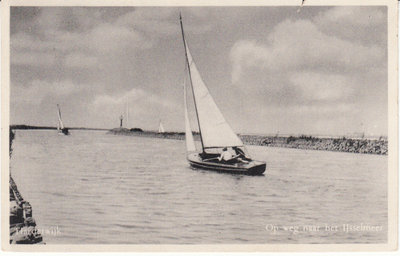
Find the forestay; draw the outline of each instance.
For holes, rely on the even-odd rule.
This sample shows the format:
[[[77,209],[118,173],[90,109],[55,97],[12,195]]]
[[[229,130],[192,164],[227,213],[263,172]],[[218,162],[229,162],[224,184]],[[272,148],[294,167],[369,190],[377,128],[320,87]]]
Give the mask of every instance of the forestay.
[[[186,42],[185,41],[188,61],[191,75],[193,92],[196,103],[199,122],[204,148],[222,147],[239,146],[243,146],[243,142],[238,137],[224,118],[209,92],[201,77],[190,53]]]

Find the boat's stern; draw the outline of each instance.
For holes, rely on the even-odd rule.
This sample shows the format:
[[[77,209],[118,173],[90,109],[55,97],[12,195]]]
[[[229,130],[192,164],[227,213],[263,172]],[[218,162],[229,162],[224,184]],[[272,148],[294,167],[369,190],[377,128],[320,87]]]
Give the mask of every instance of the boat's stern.
[[[196,161],[201,160],[200,156],[198,152],[190,152],[192,153],[188,153],[187,156],[187,160],[192,161]]]

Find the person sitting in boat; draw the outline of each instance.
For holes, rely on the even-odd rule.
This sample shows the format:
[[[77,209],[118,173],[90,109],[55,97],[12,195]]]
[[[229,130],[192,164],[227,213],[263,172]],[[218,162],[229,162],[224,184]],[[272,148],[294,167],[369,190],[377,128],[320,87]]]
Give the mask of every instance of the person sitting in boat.
[[[241,159],[241,155],[240,154],[234,155],[230,152],[226,146],[224,149],[223,147],[223,152],[221,154],[218,158],[219,161],[221,162],[232,163],[239,162],[239,161],[244,163],[248,163],[248,161]]]
[[[232,149],[234,150],[236,155],[238,156],[238,160],[245,163],[248,163],[248,160],[252,160],[250,158],[246,156],[245,152],[240,148],[236,146],[235,145]]]
[[[234,150],[236,154],[241,156],[245,157],[245,155],[244,151],[236,146],[235,145],[232,149]]]
[[[233,159],[234,157],[230,151],[228,151],[227,147],[225,147],[222,152],[218,158],[219,161],[223,161],[227,162]]]

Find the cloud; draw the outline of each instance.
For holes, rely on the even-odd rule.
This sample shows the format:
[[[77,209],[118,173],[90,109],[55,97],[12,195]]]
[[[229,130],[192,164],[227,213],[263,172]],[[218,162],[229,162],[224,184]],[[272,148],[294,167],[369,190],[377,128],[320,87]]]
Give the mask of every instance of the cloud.
[[[371,129],[376,126],[374,132],[385,129],[387,89],[387,66],[385,12],[384,8],[337,7],[328,9],[308,19],[285,19],[275,25],[266,33],[257,39],[249,38],[241,38],[234,43],[230,50],[232,90],[247,89],[240,94],[243,101],[251,101],[254,106],[242,105],[241,115],[251,112],[256,120],[267,120],[271,130],[290,130],[295,129],[299,132],[317,133],[323,131],[329,133],[337,133]],[[369,122],[370,127],[362,126]]]
[[[319,131],[311,126],[318,122],[322,123],[319,130],[328,130],[324,126],[326,119],[333,120],[329,125],[332,132],[341,133],[338,122],[342,122],[353,129],[365,129],[359,125],[361,119],[370,126],[385,122],[387,109],[386,24],[385,8],[378,7],[361,8],[357,7],[305,7],[301,13],[296,13],[297,7],[182,7],[164,8],[142,7],[55,7],[18,7],[18,15],[11,14],[12,31],[11,36],[11,105],[14,121],[47,124],[54,121],[54,103],[60,103],[63,107],[63,114],[72,126],[110,127],[118,125],[118,116],[124,112],[126,102],[129,101],[131,127],[154,128],[161,117],[165,126],[174,129],[182,129],[181,89],[175,85],[181,81],[184,64],[178,16],[182,10],[185,31],[203,77],[210,86],[210,90],[225,116],[240,131],[274,132],[285,129],[293,131]],[[362,110],[358,116],[354,114],[354,109]],[[64,83],[65,89],[57,88]]]
[[[340,104],[332,105],[306,105],[293,107],[291,110],[292,114],[310,116],[310,114],[316,116],[323,116],[325,120],[326,119],[328,119],[332,116],[328,116],[331,115],[343,114],[347,115],[353,113],[358,112],[358,111],[355,104],[353,103],[338,103]]]
[[[122,51],[126,49],[135,48],[143,49],[144,48],[150,48],[151,44],[138,32],[132,29],[130,29],[113,24],[105,23],[106,24],[101,24],[95,27],[91,32],[84,36],[83,40],[83,44],[87,47],[91,49],[95,49],[98,53],[107,54],[117,51]]]
[[[51,49],[56,45],[52,42],[47,40],[40,39],[30,34],[21,32],[19,32],[11,36],[10,45],[12,50],[17,51],[41,51],[49,49]]]
[[[26,65],[41,66],[46,67],[54,65],[56,62],[56,58],[52,53],[34,52],[18,52],[12,51],[12,53],[10,59],[11,64],[18,65]]]
[[[126,107],[129,106],[129,119],[135,121],[129,123],[131,124],[135,123],[136,126],[145,127],[153,127],[161,117],[161,113],[176,113],[177,111],[181,111],[181,106],[166,98],[158,96],[153,93],[148,92],[142,89],[134,88],[123,94],[111,95],[105,94],[97,95],[89,105],[89,110],[92,114],[93,118],[101,114],[103,123],[97,124],[106,127],[110,125],[109,119],[116,119],[120,114],[126,115]],[[108,119],[104,119],[104,117],[108,117]]]
[[[66,67],[75,68],[91,68],[96,66],[98,61],[96,57],[92,56],[90,56],[80,53],[74,53],[67,55],[65,58],[65,65]]]
[[[344,100],[348,98],[353,95],[354,89],[350,83],[347,77],[342,75],[332,74],[328,74],[312,72],[294,72],[289,78],[289,79],[293,86],[300,89],[302,94],[301,96],[308,100],[315,101],[327,101]]]
[[[154,15],[154,8],[141,8],[125,14],[116,20],[115,24],[120,26],[132,28],[146,34],[149,39],[153,37],[159,37],[163,35],[175,35],[179,32],[179,28],[176,22],[174,24],[172,21],[172,17],[176,14],[176,10],[169,8],[156,8],[157,12],[157,15]],[[177,15],[176,18],[177,21]]]
[[[45,81],[38,80],[34,80],[28,87],[16,86],[12,86],[11,93],[11,99],[13,103],[20,104],[24,104],[37,105],[41,103],[46,97],[51,97],[56,98],[60,97],[64,98],[80,90],[78,86],[69,81],[53,82],[53,83]]]
[[[128,101],[137,103],[138,106],[147,104],[164,108],[174,108],[179,107],[177,104],[169,100],[146,91],[142,89],[133,88],[129,91],[123,94],[119,94],[114,96],[106,94],[102,95],[98,95],[93,101],[93,106],[97,108],[99,107],[106,106],[124,105]]]
[[[179,14],[178,9],[172,8],[155,7],[157,8],[138,8],[131,12],[125,14],[116,20],[115,24],[134,29],[141,32],[146,35],[147,40],[151,41],[154,43],[158,42],[163,38],[167,36],[174,37],[180,36],[181,33],[179,23]],[[207,21],[212,13],[201,8],[189,8],[184,11],[190,16],[190,22],[186,22],[184,17],[184,25],[185,31],[191,34],[203,34],[211,30],[212,26]],[[157,15],[154,15],[156,11]]]
[[[232,62],[232,82],[234,83],[238,81],[241,77],[243,72],[243,69],[247,67],[261,67],[265,66],[265,63],[269,61],[270,57],[272,57],[270,53],[267,48],[260,45],[252,41],[241,40],[235,43],[231,50],[230,54],[230,58]]]
[[[386,20],[386,16],[384,10],[387,7],[383,7],[379,9],[372,7],[373,8],[364,6],[365,7],[357,6],[351,7],[337,6],[339,7],[334,7],[322,13],[315,18],[315,22],[316,21],[322,24],[342,24],[362,26],[373,26],[380,25],[384,24]]]
[[[21,28],[11,35],[11,60],[13,65],[27,65],[39,68],[57,65],[61,68],[87,68],[105,66],[110,63],[128,55],[134,56],[139,52],[156,47],[162,48],[165,37],[179,36],[178,9],[174,8],[144,8],[60,8],[44,7],[38,9],[32,18],[30,26],[23,24],[15,27]],[[193,30],[197,33],[203,33],[210,30],[210,25],[194,22],[185,26],[189,30]],[[21,22],[13,20],[13,24]]]
[[[299,69],[316,68],[324,68],[333,70],[356,69],[376,65],[384,61],[385,51],[377,46],[365,46],[331,36],[325,34],[318,30],[317,26],[308,20],[300,20],[296,21],[286,20],[276,26],[272,32],[268,35],[268,44],[260,44],[254,41],[242,40],[235,43],[231,50],[230,56],[232,63],[232,82],[237,82],[240,78],[242,73],[245,68],[257,68],[269,71],[282,71]]]
[[[102,56],[109,58],[114,56],[117,57],[122,54],[140,49],[147,49],[152,47],[152,42],[145,37],[143,33],[133,27],[124,26],[115,21],[105,22],[101,18],[100,13],[81,8],[42,8],[41,14],[37,17],[28,31],[20,31],[12,35],[11,40],[11,63],[15,65],[27,65],[40,67],[44,65],[54,65],[56,61],[65,62],[67,67],[75,68],[80,66],[87,67],[94,66],[95,58]],[[81,63],[77,60],[78,56],[83,58]],[[78,19],[77,20],[71,19],[70,15]]]
[[[386,7],[381,7],[377,6],[373,7],[362,6],[344,7],[334,7],[316,16],[313,20],[322,32],[331,35],[354,42],[359,42],[365,45],[385,45],[387,38],[387,32],[386,21],[387,23]]]

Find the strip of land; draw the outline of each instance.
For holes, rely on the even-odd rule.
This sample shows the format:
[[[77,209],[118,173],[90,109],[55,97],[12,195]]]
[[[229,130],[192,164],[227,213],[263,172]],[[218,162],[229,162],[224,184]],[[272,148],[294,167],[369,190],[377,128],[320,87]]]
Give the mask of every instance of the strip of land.
[[[41,126],[23,125],[10,125],[10,129],[13,130],[56,130],[57,128],[58,127],[46,126]],[[65,127],[68,128],[70,130],[102,130],[106,131],[110,129],[99,128],[95,128],[77,127]]]
[[[253,135],[238,135],[246,145],[252,145],[274,147],[279,147],[303,149],[314,150],[339,151],[344,152],[370,154],[387,155],[388,151],[388,142],[386,138],[375,139],[357,138],[358,139],[344,137],[340,138],[319,138],[311,136],[275,136]],[[108,133],[116,135],[138,136],[145,137],[160,138],[181,140],[185,140],[185,134],[182,132],[171,132],[159,133],[151,131],[143,131],[138,128],[129,129],[121,128],[116,128],[109,131]],[[195,140],[199,140],[199,136],[196,132],[194,135]]]

